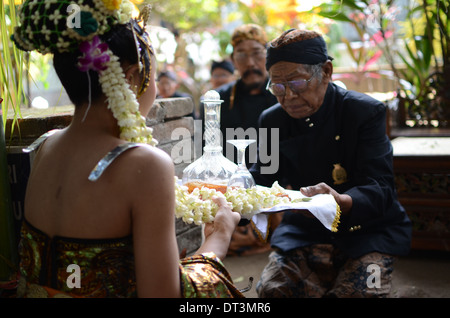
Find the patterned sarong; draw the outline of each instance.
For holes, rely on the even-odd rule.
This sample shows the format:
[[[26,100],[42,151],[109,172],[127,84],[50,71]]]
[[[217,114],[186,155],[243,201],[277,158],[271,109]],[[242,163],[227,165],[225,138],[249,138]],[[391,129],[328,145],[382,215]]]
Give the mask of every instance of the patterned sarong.
[[[243,294],[234,286],[232,280],[220,259],[217,258],[214,253],[204,253],[204,254],[183,258],[180,262],[179,268],[180,272],[182,298],[244,298]],[[32,298],[62,298],[85,297],[75,294],[66,292],[37,284],[27,282],[23,276],[19,280],[17,292],[17,297]]]
[[[234,286],[232,280],[222,262],[216,257],[214,253],[205,253],[200,255],[196,255],[182,259],[180,263],[180,269],[182,292],[182,297],[187,298],[244,298],[243,294]]]
[[[258,297],[289,298],[296,298],[343,297],[387,297],[390,291],[394,257],[389,255],[375,252],[367,254],[357,259],[352,259],[346,256],[336,248],[328,244],[317,244],[287,252],[275,251],[270,254],[268,264],[265,268],[257,285]]]

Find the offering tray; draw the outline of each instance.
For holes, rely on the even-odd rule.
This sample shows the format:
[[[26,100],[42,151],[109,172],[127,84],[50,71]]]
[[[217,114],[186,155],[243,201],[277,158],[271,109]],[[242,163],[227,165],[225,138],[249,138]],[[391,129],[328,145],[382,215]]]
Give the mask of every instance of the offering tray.
[[[253,187],[248,189],[240,188],[227,188],[214,185],[210,188],[208,184],[200,182],[194,185],[192,184],[182,185],[176,180],[175,184],[176,196],[176,214],[177,218],[181,218],[187,223],[194,223],[199,225],[205,223],[212,222],[218,207],[211,199],[214,196],[223,196],[231,206],[233,210],[240,213],[242,217],[251,221],[253,226],[263,240],[267,239],[269,220],[270,214],[289,210],[294,212],[297,210],[307,210],[323,224],[330,231],[336,232],[340,216],[340,209],[333,196],[329,194],[321,194],[310,197],[303,196],[300,191],[288,190],[284,189],[275,182],[271,188],[260,186]]]

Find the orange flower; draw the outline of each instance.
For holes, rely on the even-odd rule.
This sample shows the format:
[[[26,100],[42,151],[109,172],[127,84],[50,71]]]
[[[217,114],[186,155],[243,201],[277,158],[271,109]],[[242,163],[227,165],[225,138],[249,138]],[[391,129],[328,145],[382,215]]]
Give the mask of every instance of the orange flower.
[[[119,9],[122,2],[122,0],[102,0],[106,8],[110,10],[117,10]]]

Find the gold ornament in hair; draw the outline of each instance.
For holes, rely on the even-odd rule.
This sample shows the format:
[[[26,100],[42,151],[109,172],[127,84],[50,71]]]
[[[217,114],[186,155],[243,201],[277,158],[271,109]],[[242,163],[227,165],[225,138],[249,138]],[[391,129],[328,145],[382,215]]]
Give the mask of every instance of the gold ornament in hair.
[[[152,7],[150,4],[148,4],[144,6],[140,12],[140,13],[138,17],[138,22],[142,22],[143,24],[143,28],[145,28],[149,20]]]

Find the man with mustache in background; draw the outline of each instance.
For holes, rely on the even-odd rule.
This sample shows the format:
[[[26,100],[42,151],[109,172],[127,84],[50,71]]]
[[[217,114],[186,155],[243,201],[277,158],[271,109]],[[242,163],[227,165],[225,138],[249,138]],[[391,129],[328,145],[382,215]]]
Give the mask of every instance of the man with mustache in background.
[[[267,37],[265,31],[260,26],[253,24],[246,24],[235,29],[231,37],[231,44],[233,48],[231,59],[240,76],[238,80],[224,85],[217,89],[223,102],[221,106],[220,127],[223,137],[223,150],[225,155],[230,154],[234,147],[225,140],[243,138],[242,136],[226,134],[227,129],[232,128],[233,133],[238,128],[242,128],[244,132],[249,128],[258,134],[257,127],[258,118],[264,110],[277,103],[277,99],[265,89],[268,81],[268,74],[265,67]],[[230,245],[229,254],[246,255],[270,250],[269,244],[260,242],[250,225],[238,227],[234,234]],[[246,162],[248,169],[256,161],[249,160],[249,147],[255,147],[256,143],[247,148]],[[233,160],[237,162],[236,151]],[[277,220],[272,220],[274,227]],[[248,139],[254,139],[250,135]]]
[[[227,147],[226,140],[231,139],[236,139],[236,136],[226,136],[226,128],[241,128],[245,131],[249,128],[257,128],[257,121],[262,111],[277,103],[276,98],[265,89],[268,79],[268,74],[265,68],[266,58],[266,51],[267,37],[265,31],[260,26],[253,24],[246,24],[235,29],[231,37],[231,44],[233,48],[231,59],[240,76],[238,80],[224,85],[217,90],[224,101],[221,108],[221,119],[220,126],[223,136],[223,144],[224,154]]]

